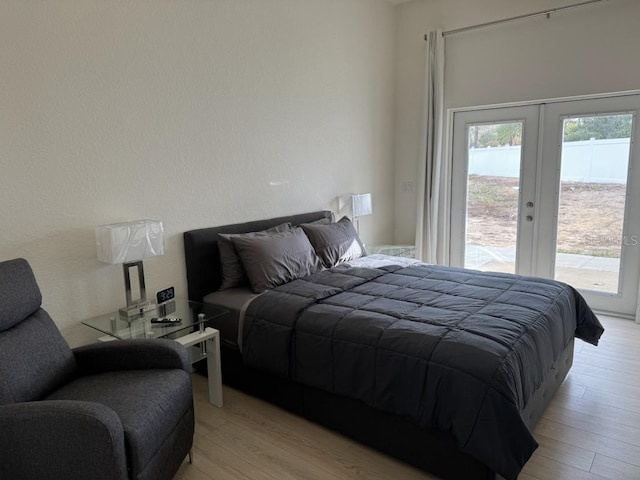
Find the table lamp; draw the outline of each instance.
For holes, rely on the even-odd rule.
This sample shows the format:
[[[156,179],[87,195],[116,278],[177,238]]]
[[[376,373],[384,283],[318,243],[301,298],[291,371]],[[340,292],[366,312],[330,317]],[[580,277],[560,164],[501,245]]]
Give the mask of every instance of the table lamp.
[[[164,232],[162,222],[154,220],[138,220],[133,222],[119,223],[99,226],[95,228],[97,255],[99,261],[110,264],[117,264],[122,263],[123,267],[126,299],[126,307],[120,309],[120,314],[129,317],[153,309],[154,305],[146,299],[146,294],[143,264],[142,259],[164,254]],[[139,294],[139,298],[132,299],[131,276],[131,271],[134,267],[137,271]]]
[[[350,215],[355,224],[357,233],[359,234],[359,217],[372,214],[372,197],[371,193],[367,193],[363,194],[354,194],[341,196],[339,199],[339,210],[341,215]]]

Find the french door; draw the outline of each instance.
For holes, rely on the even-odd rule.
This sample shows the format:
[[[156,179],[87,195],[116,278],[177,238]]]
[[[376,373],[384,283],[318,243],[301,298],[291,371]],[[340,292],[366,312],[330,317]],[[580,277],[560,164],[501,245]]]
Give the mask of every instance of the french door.
[[[640,147],[640,135],[637,120],[640,109],[640,94],[617,97],[557,102],[546,104],[458,112],[454,113],[451,240],[451,264],[468,268],[532,275],[565,281],[581,291],[591,306],[598,310],[628,316],[636,315],[640,266]]]

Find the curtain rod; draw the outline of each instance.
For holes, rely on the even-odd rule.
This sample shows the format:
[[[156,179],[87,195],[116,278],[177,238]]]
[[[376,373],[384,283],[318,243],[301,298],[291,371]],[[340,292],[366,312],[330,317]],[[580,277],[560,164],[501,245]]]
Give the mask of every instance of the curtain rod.
[[[589,5],[606,1],[609,0],[590,0],[579,3],[555,8],[522,15],[507,18],[470,26],[447,31],[443,32],[442,35],[445,36],[452,35],[468,31],[504,23],[540,16],[547,16],[547,19],[553,13],[575,8]],[[425,42],[428,38],[428,34],[424,34]]]

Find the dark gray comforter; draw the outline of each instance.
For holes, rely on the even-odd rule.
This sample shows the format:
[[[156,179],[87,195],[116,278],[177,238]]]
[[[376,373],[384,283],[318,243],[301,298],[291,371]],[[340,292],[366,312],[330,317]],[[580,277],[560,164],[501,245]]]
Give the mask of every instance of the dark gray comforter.
[[[574,336],[596,345],[604,329],[583,299],[574,289],[562,283],[543,279],[496,273],[487,273],[416,263],[407,267],[359,268],[342,265],[292,282],[269,291],[252,301],[245,315],[243,357],[247,364],[313,387],[360,400],[373,407],[407,417],[421,426],[448,431],[455,437],[461,449],[508,479],[515,478],[538,445],[520,415],[531,394],[541,383],[551,366]]]

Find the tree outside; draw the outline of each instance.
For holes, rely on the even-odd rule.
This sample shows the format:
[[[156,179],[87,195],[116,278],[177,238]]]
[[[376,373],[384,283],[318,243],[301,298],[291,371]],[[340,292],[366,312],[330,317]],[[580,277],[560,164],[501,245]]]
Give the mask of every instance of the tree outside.
[[[583,141],[593,139],[597,140],[604,139],[631,138],[632,122],[632,115],[617,115],[603,116],[595,116],[572,118],[564,120],[564,142]]]
[[[631,138],[633,115],[615,114],[617,115],[604,115],[570,118],[564,120],[564,142],[583,141],[593,139]],[[473,125],[469,127],[469,148],[480,148],[521,145],[522,139],[522,123],[518,122],[483,125]]]

